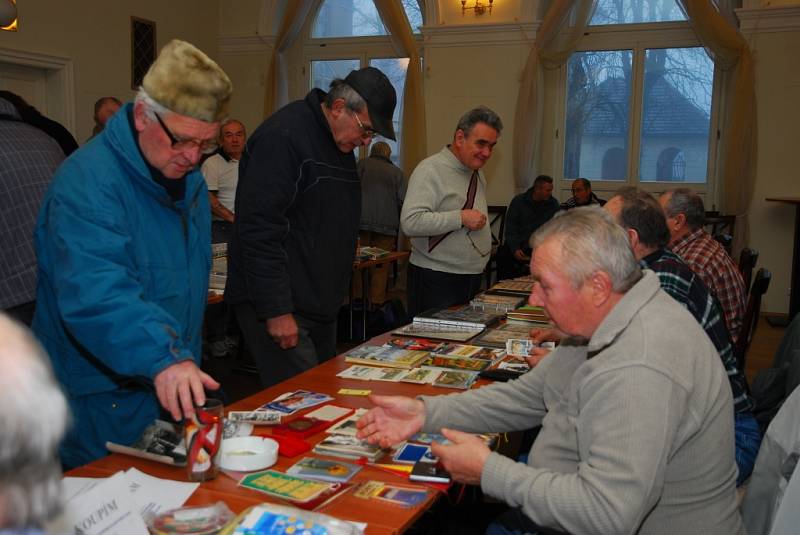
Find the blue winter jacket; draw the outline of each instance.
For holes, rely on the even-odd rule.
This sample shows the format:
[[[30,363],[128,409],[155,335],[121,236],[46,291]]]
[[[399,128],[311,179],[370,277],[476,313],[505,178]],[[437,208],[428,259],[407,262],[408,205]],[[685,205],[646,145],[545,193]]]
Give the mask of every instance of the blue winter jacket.
[[[128,104],[110,120],[104,132],[67,159],[57,172],[42,205],[34,236],[39,265],[36,313],[32,327],[50,355],[56,374],[70,401],[75,423],[61,447],[62,462],[71,468],[107,454],[105,441],[131,444],[148,424],[159,415],[159,405],[151,384],[155,376],[170,365],[193,358],[200,365],[202,326],[210,265],[210,212],[206,185],[198,169],[187,174],[185,198],[176,203],[155,180],[135,141]]]

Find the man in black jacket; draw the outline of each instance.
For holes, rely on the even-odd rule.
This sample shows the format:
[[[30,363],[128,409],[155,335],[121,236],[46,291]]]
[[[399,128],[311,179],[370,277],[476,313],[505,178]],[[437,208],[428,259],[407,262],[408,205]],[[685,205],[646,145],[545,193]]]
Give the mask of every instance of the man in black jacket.
[[[290,103],[265,120],[253,134],[240,163],[240,175],[235,204],[234,234],[230,242],[226,301],[233,306],[248,348],[256,360],[264,386],[275,384],[295,375],[335,355],[336,317],[347,290],[353,262],[360,218],[361,190],[353,152],[358,146],[367,144],[377,134],[395,140],[392,118],[397,96],[389,80],[379,69],[368,67],[350,73],[344,80],[334,80],[328,93],[314,88],[303,100]]]

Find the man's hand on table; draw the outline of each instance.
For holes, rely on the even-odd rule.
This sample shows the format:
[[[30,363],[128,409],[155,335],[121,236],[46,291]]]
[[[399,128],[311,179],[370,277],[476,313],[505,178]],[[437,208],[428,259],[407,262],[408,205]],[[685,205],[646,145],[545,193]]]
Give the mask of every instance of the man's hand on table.
[[[185,417],[190,418],[194,416],[194,405],[200,406],[205,403],[205,394],[204,389],[215,390],[219,388],[220,384],[200,369],[193,360],[187,360],[169,366],[155,376],[154,383],[159,403],[178,421]]]
[[[285,314],[277,317],[267,319],[266,324],[266,328],[269,335],[281,349],[290,349],[298,345],[298,326],[292,314]]]
[[[388,396],[372,395],[368,398],[375,406],[357,421],[357,438],[366,440],[371,444],[379,444],[382,448],[387,448],[410,437],[421,429],[425,421],[425,407],[423,402],[417,399],[400,396]]]
[[[455,481],[467,484],[480,485],[482,471],[490,451],[482,439],[474,435],[442,427],[441,432],[451,443],[446,445],[435,442],[432,444],[431,451],[439,460]]]

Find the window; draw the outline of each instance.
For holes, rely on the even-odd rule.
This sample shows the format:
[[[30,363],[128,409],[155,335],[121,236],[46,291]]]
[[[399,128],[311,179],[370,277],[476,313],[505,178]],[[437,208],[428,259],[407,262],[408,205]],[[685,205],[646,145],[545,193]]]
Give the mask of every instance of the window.
[[[376,67],[387,75],[397,94],[397,103],[393,119],[395,132],[399,141],[402,129],[403,94],[409,58],[396,57],[385,28],[372,0],[326,0],[322,4],[311,25],[309,37],[306,41],[305,49],[309,64],[308,88],[318,87],[326,91],[334,78],[343,78],[352,70],[368,66]],[[422,11],[418,0],[401,0],[413,31],[418,32],[422,23]],[[395,141],[376,138],[388,142],[392,150],[391,158],[395,165],[399,163],[399,144]]]
[[[713,173],[714,127],[713,100],[715,77],[714,64],[697,40],[675,0],[599,0],[580,50],[572,54],[564,70],[565,101],[564,107],[563,164],[564,179],[570,182],[576,178],[631,183],[683,182],[705,188]]]

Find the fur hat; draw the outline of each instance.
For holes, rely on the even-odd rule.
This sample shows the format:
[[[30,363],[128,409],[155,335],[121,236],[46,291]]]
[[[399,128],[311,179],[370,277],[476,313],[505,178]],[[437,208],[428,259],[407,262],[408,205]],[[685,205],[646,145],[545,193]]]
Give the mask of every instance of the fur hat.
[[[207,122],[219,122],[227,116],[229,102],[233,87],[231,81],[219,65],[190,43],[176,39],[171,41],[164,47],[144,77],[142,87],[152,99],[175,113]]]

